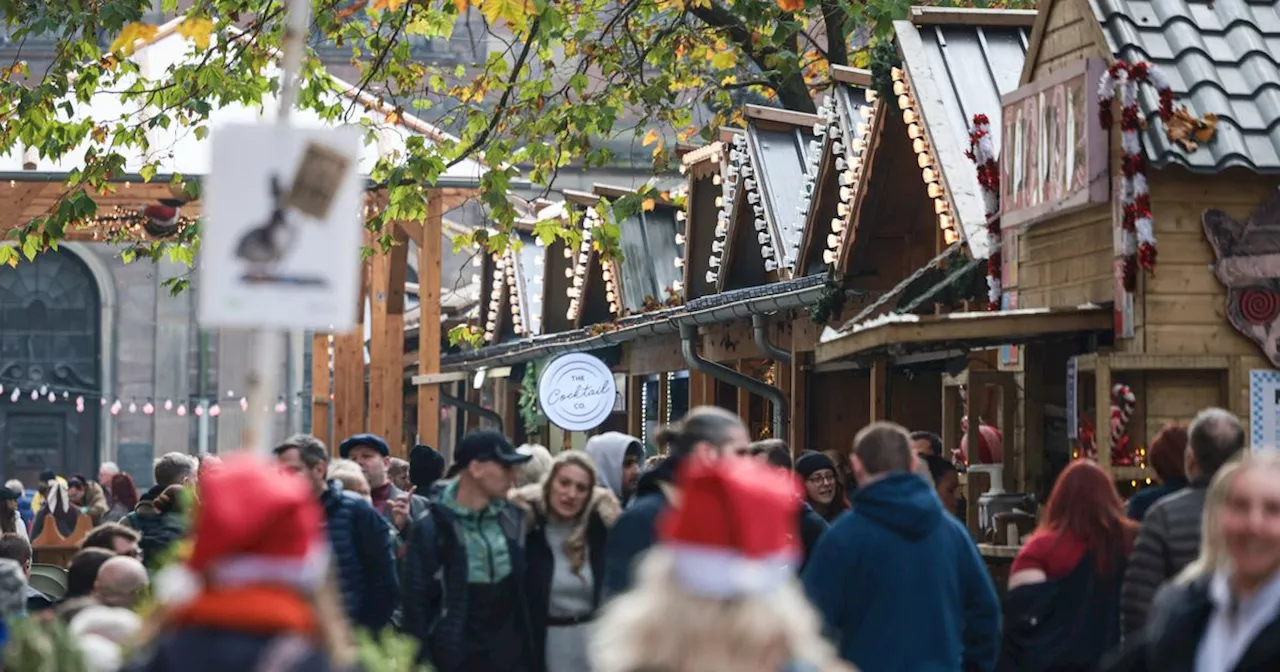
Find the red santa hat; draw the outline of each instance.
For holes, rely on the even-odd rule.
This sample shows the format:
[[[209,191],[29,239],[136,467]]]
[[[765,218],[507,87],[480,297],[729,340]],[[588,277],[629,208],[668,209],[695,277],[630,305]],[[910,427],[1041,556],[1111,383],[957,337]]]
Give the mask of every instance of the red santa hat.
[[[1002,432],[997,428],[979,420],[979,456],[982,463],[987,464],[1003,463],[1003,439]],[[966,464],[970,463],[969,456],[969,435],[968,418],[961,418],[961,429],[965,433],[960,440],[959,456]]]
[[[674,575],[685,590],[701,596],[723,599],[767,593],[792,578],[800,552],[797,537],[798,512],[802,496],[801,486],[793,475],[753,460],[730,459],[711,462],[692,458],[682,466],[677,482],[680,488],[679,502],[663,516],[659,531],[661,542],[674,556]]]
[[[199,481],[199,501],[192,531],[195,539],[192,551],[184,566],[176,565],[163,571],[156,582],[163,601],[180,604],[192,598],[205,586],[227,588],[255,584],[282,585],[309,593],[327,577],[328,552],[323,529],[323,514],[309,483],[300,476],[284,473],[255,457],[245,455],[227,459],[216,469],[205,470]]]

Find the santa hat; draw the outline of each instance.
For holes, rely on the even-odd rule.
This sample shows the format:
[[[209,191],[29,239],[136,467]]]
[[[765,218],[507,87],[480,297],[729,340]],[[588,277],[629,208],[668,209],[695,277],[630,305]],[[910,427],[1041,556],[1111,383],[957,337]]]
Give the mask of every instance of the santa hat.
[[[287,586],[308,593],[326,579],[328,552],[323,530],[323,515],[310,484],[300,476],[284,473],[254,457],[245,455],[225,460],[219,468],[207,470],[199,481],[199,503],[192,531],[195,539],[191,554],[184,565],[175,565],[161,572],[156,581],[162,599],[169,603],[181,603],[195,597],[203,586],[227,588],[256,584]]]
[[[1003,439],[1002,432],[997,428],[979,420],[979,455],[982,463],[988,464],[1001,463],[1003,459]],[[959,456],[966,464],[970,463],[969,456],[969,449],[968,418],[961,418],[961,429],[965,433],[960,442]]]
[[[799,505],[803,494],[795,476],[753,460],[730,459],[713,462],[697,459],[684,461],[677,480],[680,489],[679,502],[665,514],[660,524],[660,540],[673,555],[675,577],[687,592],[711,598],[724,599],[768,593],[791,578],[800,552],[796,541]]]

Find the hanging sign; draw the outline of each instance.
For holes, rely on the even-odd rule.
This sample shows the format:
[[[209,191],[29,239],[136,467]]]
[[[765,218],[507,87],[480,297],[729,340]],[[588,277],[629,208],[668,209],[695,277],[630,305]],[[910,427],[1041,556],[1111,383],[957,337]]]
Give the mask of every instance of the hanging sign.
[[[594,356],[583,353],[573,353],[557,357],[543,369],[538,382],[538,398],[543,412],[554,425],[566,431],[583,431],[595,429],[613,412],[617,391],[614,374],[604,362]]]
[[[1067,435],[1068,439],[1075,440],[1079,438],[1078,395],[1078,360],[1075,356],[1068,358],[1066,374],[1066,413]]]
[[[361,219],[363,188],[358,170],[360,135],[352,129],[307,129],[265,125],[234,125],[221,128],[213,136],[212,167],[205,191],[205,215],[200,252],[199,319],[203,326],[313,329],[344,332],[355,324],[363,227]]]
[[[1263,448],[1280,449],[1280,371],[1266,369],[1250,370],[1250,395],[1251,407],[1250,420],[1251,446],[1254,451]]]

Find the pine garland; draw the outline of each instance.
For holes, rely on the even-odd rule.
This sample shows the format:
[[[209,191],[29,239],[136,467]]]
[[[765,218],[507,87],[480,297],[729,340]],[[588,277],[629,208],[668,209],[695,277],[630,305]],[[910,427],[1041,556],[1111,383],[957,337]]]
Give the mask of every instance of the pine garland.
[[[987,268],[988,310],[1000,311],[1002,301],[1002,263],[1000,211],[1000,174],[990,132],[990,122],[986,115],[978,114],[973,117],[973,123],[969,136],[969,149],[965,155],[976,164],[977,177],[983,194],[989,249]]]
[[[1102,128],[1108,131],[1114,122],[1112,104],[1118,91],[1121,101],[1120,129],[1122,149],[1120,191],[1122,210],[1121,233],[1123,263],[1120,270],[1125,291],[1135,291],[1138,266],[1150,273],[1154,273],[1157,257],[1156,239],[1153,232],[1151,207],[1144,155],[1139,134],[1145,125],[1141,115],[1138,100],[1138,86],[1146,82],[1156,89],[1160,103],[1158,114],[1166,124],[1173,115],[1173,92],[1168,81],[1156,67],[1148,63],[1116,60],[1100,78],[1098,93],[1099,117]]]

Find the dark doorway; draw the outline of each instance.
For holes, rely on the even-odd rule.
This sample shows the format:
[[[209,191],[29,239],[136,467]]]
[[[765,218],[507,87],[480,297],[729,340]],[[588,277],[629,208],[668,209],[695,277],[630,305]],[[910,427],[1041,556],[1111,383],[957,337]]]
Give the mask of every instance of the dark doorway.
[[[35,483],[41,470],[52,469],[61,474],[82,473],[94,475],[97,467],[101,385],[102,381],[100,299],[94,276],[80,259],[64,249],[40,254],[33,263],[24,261],[15,268],[0,266],[0,383],[5,387],[0,400],[0,446],[4,450],[0,465],[5,479],[17,478],[30,485]],[[77,412],[77,398],[83,396],[83,412]]]

